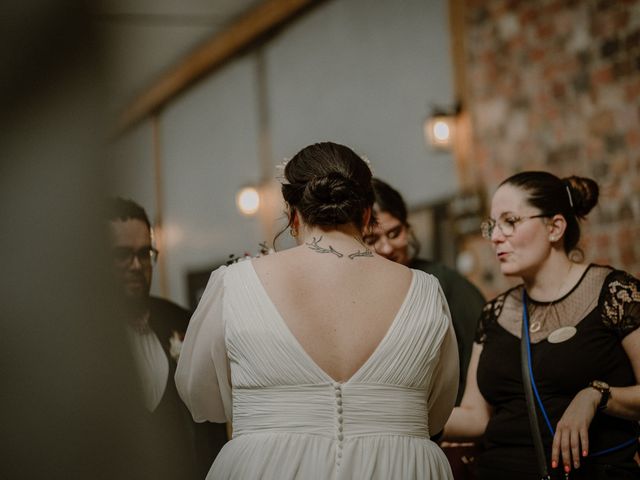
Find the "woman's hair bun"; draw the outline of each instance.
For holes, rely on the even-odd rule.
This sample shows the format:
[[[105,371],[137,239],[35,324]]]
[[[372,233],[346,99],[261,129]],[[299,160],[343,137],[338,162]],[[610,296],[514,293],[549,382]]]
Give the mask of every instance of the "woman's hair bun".
[[[300,202],[301,214],[309,223],[317,225],[333,225],[354,222],[363,211],[362,194],[357,184],[339,172],[330,172],[324,175],[311,179],[306,185]]]
[[[292,212],[296,210],[307,224],[328,226],[352,223],[362,231],[366,209],[372,207],[374,200],[374,194],[371,181],[372,175],[367,163],[348,147],[330,142],[323,142],[307,146],[297,153],[286,165],[284,171],[285,182],[282,187],[283,198]],[[290,213],[289,224],[291,224],[293,217]]]
[[[599,188],[597,183],[590,178],[574,176],[570,176],[562,180],[569,189],[574,213],[578,217],[583,218],[591,211],[598,202],[599,194]]]

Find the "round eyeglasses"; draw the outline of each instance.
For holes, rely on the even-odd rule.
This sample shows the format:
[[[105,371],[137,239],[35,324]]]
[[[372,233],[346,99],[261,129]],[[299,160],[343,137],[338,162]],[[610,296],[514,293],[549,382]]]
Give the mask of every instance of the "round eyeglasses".
[[[502,234],[506,237],[512,236],[514,233],[517,225],[522,222],[530,219],[547,217],[550,215],[544,214],[537,214],[539,215],[525,216],[521,217],[511,216],[499,219],[498,220],[488,219],[482,222],[480,226],[482,235],[486,239],[491,239],[494,230],[497,225]]]
[[[159,251],[149,245],[148,247],[143,247],[137,250],[126,247],[115,247],[113,250],[113,257],[116,263],[121,266],[129,266],[136,257],[141,265],[146,266],[156,263]]]

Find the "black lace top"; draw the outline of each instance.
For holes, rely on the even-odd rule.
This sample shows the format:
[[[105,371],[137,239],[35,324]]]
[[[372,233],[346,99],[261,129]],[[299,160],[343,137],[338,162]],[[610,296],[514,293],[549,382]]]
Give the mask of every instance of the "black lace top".
[[[598,265],[590,265],[578,283],[568,294],[553,302],[538,302],[533,299],[527,300],[530,321],[532,365],[535,381],[551,424],[554,428],[574,396],[592,380],[598,379],[617,387],[636,385],[636,380],[630,362],[621,344],[622,339],[640,326],[640,281],[627,273]],[[476,342],[483,345],[477,372],[478,385],[484,397],[494,410],[485,433],[485,450],[479,464],[515,473],[536,472],[535,461],[520,370],[520,339],[522,316],[522,284],[507,291],[485,305],[476,335]],[[595,452],[626,442],[640,434],[638,423],[617,418],[598,412],[589,431],[591,452]],[[610,454],[585,459],[581,468],[585,472],[590,464],[607,463],[628,464],[638,447],[637,443],[627,448]],[[552,437],[542,415],[538,412],[541,433],[550,459]],[[571,333],[570,337],[554,344],[554,332],[561,328]]]

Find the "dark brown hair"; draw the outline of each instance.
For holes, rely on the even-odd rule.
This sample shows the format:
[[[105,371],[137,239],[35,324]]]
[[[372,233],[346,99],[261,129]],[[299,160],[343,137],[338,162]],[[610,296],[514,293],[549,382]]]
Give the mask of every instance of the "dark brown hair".
[[[108,221],[117,221],[115,220],[125,221],[129,219],[136,219],[144,222],[150,231],[151,227],[149,219],[144,208],[132,200],[119,197],[113,197],[107,199],[106,207],[104,212],[105,216]]]
[[[406,204],[401,194],[390,185],[378,178],[372,178],[372,184],[375,196],[375,202],[378,211],[388,213],[402,223],[408,230],[408,245],[411,249],[409,256],[413,259],[417,257],[421,249],[421,245],[414,233],[408,220],[408,213]]]
[[[372,183],[375,196],[375,202],[381,212],[387,212],[395,218],[399,220],[404,226],[409,226],[407,218],[407,209],[405,201],[399,192],[385,182],[377,178],[373,178]]]
[[[567,226],[564,236],[564,251],[569,253],[576,249],[580,239],[580,229],[579,220],[585,218],[597,203],[599,195],[599,188],[597,183],[589,178],[574,176],[567,177],[562,179],[548,172],[540,171],[526,171],[514,175],[503,181],[500,185],[511,185],[525,191],[528,195],[528,203],[537,208],[544,214],[550,216],[561,214],[567,222]]]
[[[295,155],[286,165],[284,175],[286,182],[282,186],[282,194],[291,211],[295,209],[307,224],[317,226],[329,226],[352,223],[360,229],[364,228],[363,219],[365,210],[373,205],[374,195],[371,183],[371,171],[367,163],[348,147],[330,142],[324,142],[307,146]],[[289,225],[293,217],[290,213]]]

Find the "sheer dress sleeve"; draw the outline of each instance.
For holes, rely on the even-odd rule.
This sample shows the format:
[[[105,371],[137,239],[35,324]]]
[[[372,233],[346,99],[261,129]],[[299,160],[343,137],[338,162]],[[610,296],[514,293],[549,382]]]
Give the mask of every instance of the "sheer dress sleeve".
[[[506,294],[502,294],[494,299],[486,303],[483,308],[481,313],[476,332],[474,342],[480,344],[484,344],[486,341],[486,332],[489,326],[497,321],[497,319],[500,315],[505,302]]]
[[[225,342],[223,309],[224,291],[224,276],[226,267],[222,266],[212,273],[201,299],[190,321],[182,347],[175,376],[177,389],[196,422],[209,421],[219,423],[231,421],[232,412],[231,391]]]
[[[432,437],[441,432],[453,409],[457,395],[459,374],[459,360],[457,342],[448,305],[441,287],[438,285],[439,294],[436,298],[440,306],[439,310],[445,319],[446,331],[439,350],[437,363],[435,368],[427,401],[429,416],[429,431]]]
[[[600,304],[603,323],[614,331],[620,339],[637,329],[640,325],[640,281],[631,275],[623,271],[614,270],[606,278],[600,294]]]

